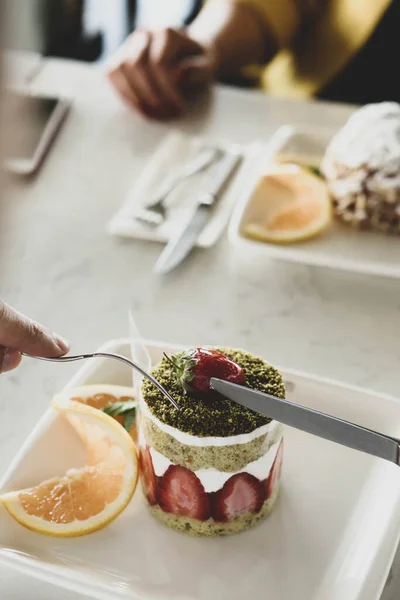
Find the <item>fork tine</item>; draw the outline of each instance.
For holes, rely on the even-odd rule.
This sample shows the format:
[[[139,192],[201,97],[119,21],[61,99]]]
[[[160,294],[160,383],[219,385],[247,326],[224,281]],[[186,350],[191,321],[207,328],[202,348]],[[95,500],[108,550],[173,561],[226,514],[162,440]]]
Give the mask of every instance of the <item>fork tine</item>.
[[[207,169],[215,160],[220,158],[223,152],[220,148],[211,146],[209,147],[206,146],[201,149],[203,153],[207,151],[209,153],[202,157],[201,153],[194,159],[183,167],[181,174],[170,182],[156,201],[149,205],[142,208],[135,213],[132,218],[152,227],[157,227],[161,225],[165,219],[167,210],[165,204],[166,199],[174,189],[178,185],[190,177]]]
[[[133,217],[135,220],[143,222],[148,225],[155,227],[161,225],[164,220],[164,216],[160,213],[155,211],[151,211],[146,209],[142,209],[133,215]]]

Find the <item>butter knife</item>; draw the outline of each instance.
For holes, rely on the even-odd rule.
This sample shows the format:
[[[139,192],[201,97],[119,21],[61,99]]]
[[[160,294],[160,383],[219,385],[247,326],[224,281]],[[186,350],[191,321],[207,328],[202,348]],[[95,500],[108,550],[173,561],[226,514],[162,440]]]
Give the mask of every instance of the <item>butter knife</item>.
[[[235,402],[263,415],[276,420],[281,423],[356,450],[387,460],[400,466],[400,440],[395,438],[341,419],[262,392],[215,378],[210,378],[213,389]]]
[[[196,244],[201,233],[208,222],[215,204],[222,194],[227,183],[235,171],[243,157],[239,153],[231,152],[227,152],[212,171],[211,179],[208,189],[203,190],[199,193],[198,200],[189,216],[182,226],[181,230],[173,237],[169,241],[160,256],[154,268],[155,272],[159,274],[164,274],[172,270],[186,258]]]

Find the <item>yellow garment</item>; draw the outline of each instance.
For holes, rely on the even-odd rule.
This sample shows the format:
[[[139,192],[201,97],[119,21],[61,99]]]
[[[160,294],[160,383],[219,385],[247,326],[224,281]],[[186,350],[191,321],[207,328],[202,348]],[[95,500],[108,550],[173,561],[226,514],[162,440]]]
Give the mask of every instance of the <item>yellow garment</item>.
[[[261,77],[262,86],[272,93],[288,96],[309,96],[314,94],[343,69],[353,55],[361,49],[368,39],[385,11],[389,6],[392,0],[230,0],[233,2],[251,5],[257,11],[279,43],[280,51],[263,70]]]

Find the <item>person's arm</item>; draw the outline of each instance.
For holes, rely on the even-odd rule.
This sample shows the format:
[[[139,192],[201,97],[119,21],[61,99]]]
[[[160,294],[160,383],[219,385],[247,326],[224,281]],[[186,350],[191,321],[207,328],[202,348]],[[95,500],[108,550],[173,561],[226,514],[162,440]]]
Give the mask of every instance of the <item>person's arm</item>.
[[[21,360],[21,352],[36,356],[51,357],[61,356],[69,351],[69,344],[66,340],[39,324],[28,318],[0,300],[0,373],[11,370],[17,367]]]
[[[278,43],[272,30],[252,3],[224,1],[207,2],[203,9],[187,30],[189,36],[213,52],[215,59],[215,70],[218,78],[227,79],[238,76],[245,66],[253,64],[265,64],[272,58],[278,49]]]
[[[187,103],[186,91],[200,90],[209,84],[214,78],[231,78],[239,74],[243,66],[256,63],[266,63],[274,54],[278,47],[275,36],[263,14],[253,2],[241,2],[225,0],[219,0],[206,3],[196,19],[186,30],[136,31],[129,37],[111,62],[108,74],[111,82],[122,97],[128,104],[150,117],[159,118],[170,118],[180,114]],[[258,4],[262,5],[262,0],[258,0]]]

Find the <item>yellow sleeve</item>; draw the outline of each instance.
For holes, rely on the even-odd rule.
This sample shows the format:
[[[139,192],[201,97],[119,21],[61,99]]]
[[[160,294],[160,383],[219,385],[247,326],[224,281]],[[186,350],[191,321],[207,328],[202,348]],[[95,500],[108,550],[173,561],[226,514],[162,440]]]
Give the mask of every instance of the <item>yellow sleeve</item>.
[[[298,0],[229,0],[230,2],[240,4],[245,4],[253,8],[264,22],[268,28],[274,35],[280,47],[284,47],[288,45],[293,38],[299,26],[301,18],[298,6]],[[221,0],[210,0],[216,2]]]

